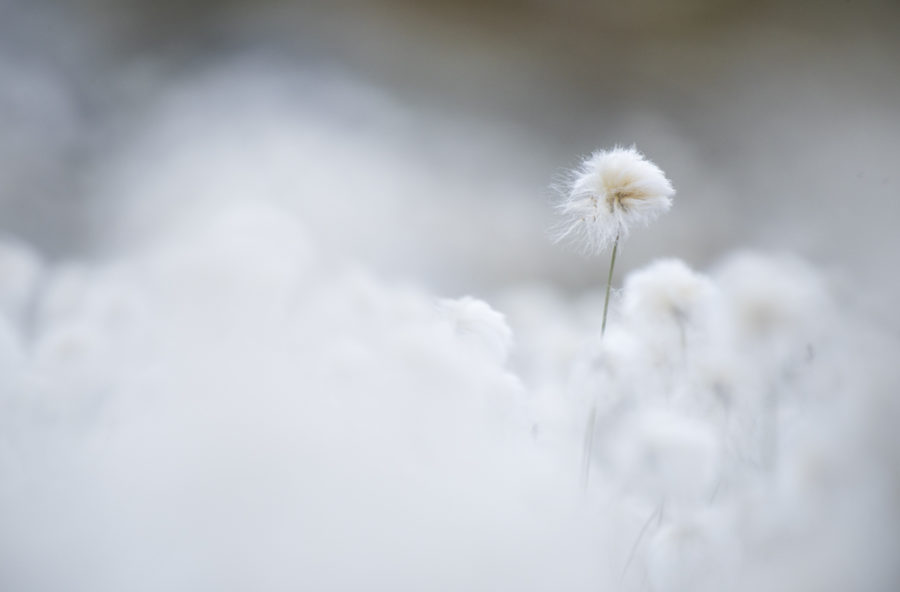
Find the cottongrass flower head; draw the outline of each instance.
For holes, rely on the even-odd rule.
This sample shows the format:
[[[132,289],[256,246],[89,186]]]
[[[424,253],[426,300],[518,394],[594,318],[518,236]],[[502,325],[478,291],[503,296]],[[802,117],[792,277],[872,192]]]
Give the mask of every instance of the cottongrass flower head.
[[[720,307],[717,288],[710,278],[694,271],[679,259],[663,259],[655,262],[643,269],[632,273],[626,279],[622,305],[625,321],[664,352],[674,353],[679,351],[683,360],[687,353],[688,337],[700,338],[700,343],[706,342],[711,338],[715,328],[716,313]],[[681,347],[670,347],[672,337],[677,337]]]
[[[679,321],[686,322],[701,313],[710,309],[715,295],[715,284],[707,277],[692,270],[689,266],[679,259],[661,259],[638,271],[631,273],[626,280],[623,306],[627,316],[656,324],[672,319]]]
[[[752,253],[741,253],[731,257],[717,270],[716,278],[728,300],[741,337],[751,343],[755,342],[771,351],[776,342],[781,341],[786,345],[805,347],[813,336],[828,326],[821,320],[833,317],[833,313],[826,286],[822,279],[803,261],[787,256],[768,256]]]
[[[563,198],[555,206],[563,219],[556,236],[557,241],[569,240],[580,243],[587,253],[598,254],[628,235],[633,226],[647,224],[670,208],[675,190],[663,171],[632,146],[596,151],[584,160],[562,187]]]

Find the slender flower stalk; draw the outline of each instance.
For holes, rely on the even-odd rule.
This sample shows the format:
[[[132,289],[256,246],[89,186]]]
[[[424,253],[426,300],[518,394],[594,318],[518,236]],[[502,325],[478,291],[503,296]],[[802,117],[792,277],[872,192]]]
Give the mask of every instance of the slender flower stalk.
[[[583,456],[583,475],[582,477],[584,489],[588,486],[590,474],[591,452],[593,448],[593,438],[595,429],[596,417],[596,404],[593,404],[590,411],[586,428]],[[612,280],[619,240],[619,236],[617,236],[613,244],[610,264],[605,294],[601,330],[601,340],[605,333]]]
[[[614,241],[610,264],[606,288],[601,329],[601,339],[605,333],[609,301],[613,274],[619,242],[619,237],[618,235]]]

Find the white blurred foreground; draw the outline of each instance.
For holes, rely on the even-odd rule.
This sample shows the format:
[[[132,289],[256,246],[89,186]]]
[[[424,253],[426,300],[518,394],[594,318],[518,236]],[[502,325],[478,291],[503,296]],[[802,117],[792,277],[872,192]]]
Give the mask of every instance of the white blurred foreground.
[[[896,396],[895,341],[837,308],[816,272],[799,261],[743,253],[705,276],[672,259],[631,273],[601,343],[599,337],[600,293],[570,302],[547,288],[509,289],[490,306],[477,299],[445,300],[324,257],[292,213],[257,201],[224,206],[113,260],[49,266],[24,246],[6,242],[0,249],[0,583],[8,591],[273,590],[891,590],[898,581],[900,461],[894,430],[900,411]],[[592,407],[597,417],[588,487],[582,485],[584,428]]]

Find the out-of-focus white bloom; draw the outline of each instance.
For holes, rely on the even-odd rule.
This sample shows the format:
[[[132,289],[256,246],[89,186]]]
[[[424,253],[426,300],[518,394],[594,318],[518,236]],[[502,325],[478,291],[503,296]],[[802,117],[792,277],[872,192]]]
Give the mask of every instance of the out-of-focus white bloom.
[[[629,320],[657,324],[661,322],[675,322],[681,324],[692,322],[701,314],[709,311],[712,306],[716,287],[710,279],[692,270],[682,261],[675,259],[667,259],[655,262],[649,266],[629,275],[626,281],[623,304],[624,312]]]
[[[570,386],[574,391],[582,394],[582,398],[598,405],[598,410],[604,413],[621,405],[626,401],[642,401],[645,393],[654,391],[648,388],[642,358],[645,354],[642,342],[630,331],[624,330],[620,327],[614,327],[603,339],[590,343],[576,359],[571,371]]]
[[[611,440],[612,463],[626,490],[649,501],[658,502],[664,499],[668,502],[689,504],[706,501],[713,490],[719,472],[720,452],[714,432],[706,422],[661,408],[647,406],[620,425],[618,433]]]
[[[165,300],[167,309],[174,314],[183,315],[181,325],[234,336],[241,318],[248,323],[243,329],[262,329],[280,325],[314,273],[316,261],[315,252],[308,240],[305,228],[290,212],[261,200],[248,200],[231,201],[196,218],[173,224],[140,252],[141,273],[156,295]],[[240,311],[258,310],[259,316],[251,319]],[[228,323],[222,324],[221,318],[231,319]]]
[[[716,273],[717,279],[733,309],[732,313],[741,336],[749,340],[796,337],[817,327],[825,326],[822,320],[831,317],[828,293],[821,279],[806,263],[791,257],[772,257],[751,253],[741,253],[728,259]]]
[[[0,370],[5,375],[17,371],[24,364],[24,355],[23,346],[19,332],[14,328],[11,322],[0,315]],[[4,379],[0,377],[0,387],[5,383]]]
[[[626,278],[623,302],[623,316],[627,326],[642,340],[642,357],[658,371],[650,374],[662,378],[670,371],[684,371],[689,358],[701,358],[717,331],[716,322],[718,312],[722,309],[717,288],[710,278],[692,270],[680,260],[669,259],[656,262],[647,267],[632,273]]]
[[[534,385],[559,384],[569,376],[572,360],[581,349],[583,340],[581,333],[583,329],[581,318],[574,313],[568,301],[555,291],[542,287],[518,287],[500,296],[498,304],[516,330],[516,346],[517,372]]]
[[[86,321],[80,322],[61,323],[45,334],[40,335],[34,346],[33,356],[38,370],[53,376],[63,376],[67,378],[76,373],[91,373],[96,374],[107,373],[101,364],[108,361],[103,354],[108,354],[109,345],[99,326]]]
[[[662,171],[633,147],[629,148],[617,147],[606,151],[597,151],[583,161],[580,167],[573,172],[571,180],[566,183],[563,190],[564,197],[557,205],[558,212],[562,215],[563,221],[557,235],[557,241],[571,239],[582,243],[584,250],[597,254],[614,243],[618,237],[624,238],[629,233],[631,226],[648,223],[671,207],[674,189]]]
[[[484,301],[467,296],[459,299],[445,299],[440,302],[440,311],[443,317],[450,322],[458,335],[472,344],[492,359],[502,364],[506,361],[512,344],[513,334],[507,323],[503,314],[495,310]]]
[[[738,556],[734,543],[722,530],[721,516],[701,514],[689,520],[680,520],[665,526],[655,535],[648,549],[648,579],[654,592],[698,591],[733,589],[732,576],[736,568]]]

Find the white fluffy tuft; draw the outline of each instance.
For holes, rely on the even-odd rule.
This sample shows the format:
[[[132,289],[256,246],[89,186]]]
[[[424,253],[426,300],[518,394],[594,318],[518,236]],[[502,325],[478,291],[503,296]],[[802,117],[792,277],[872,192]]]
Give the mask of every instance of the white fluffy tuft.
[[[634,148],[617,147],[610,150],[594,152],[574,171],[562,191],[564,196],[555,206],[562,218],[555,237],[557,241],[570,240],[580,244],[587,253],[599,253],[613,244],[617,238],[626,238],[633,226],[646,225],[671,207],[675,190],[661,169]]]

